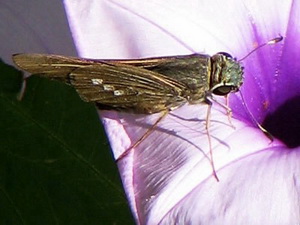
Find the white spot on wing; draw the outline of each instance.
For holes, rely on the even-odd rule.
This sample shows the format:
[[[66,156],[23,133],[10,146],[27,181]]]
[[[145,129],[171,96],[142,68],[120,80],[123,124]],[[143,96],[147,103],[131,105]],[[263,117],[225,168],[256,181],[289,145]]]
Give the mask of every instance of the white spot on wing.
[[[124,94],[124,91],[120,90],[115,90],[114,93],[115,96],[119,96]]]
[[[103,82],[103,80],[101,79],[92,79],[93,86],[94,85],[101,85]]]
[[[103,85],[104,90],[107,91],[114,91],[115,87],[114,89],[114,86],[110,85]]]

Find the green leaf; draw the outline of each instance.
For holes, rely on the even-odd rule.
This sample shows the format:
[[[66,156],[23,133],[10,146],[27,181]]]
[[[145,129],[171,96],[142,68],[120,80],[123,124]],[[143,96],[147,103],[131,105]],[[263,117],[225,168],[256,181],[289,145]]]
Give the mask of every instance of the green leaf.
[[[14,68],[0,61],[0,224],[65,224],[134,224],[123,191],[118,172],[96,111],[93,105],[81,101],[75,90],[64,84],[37,77],[29,77],[24,97],[20,102],[17,98],[22,84],[22,73]]]

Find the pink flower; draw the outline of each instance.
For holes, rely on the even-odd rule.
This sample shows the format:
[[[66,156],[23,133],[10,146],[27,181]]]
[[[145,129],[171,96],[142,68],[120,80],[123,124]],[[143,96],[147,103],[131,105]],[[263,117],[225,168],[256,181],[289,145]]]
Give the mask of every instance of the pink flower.
[[[299,17],[300,5],[298,1],[266,1],[262,2],[250,1],[177,1],[171,0],[155,1],[64,1],[71,29],[80,56],[91,58],[137,58],[158,56],[191,54],[195,52],[209,54],[220,52],[228,52],[239,59],[246,55],[257,45],[276,37],[281,34],[285,40],[275,45],[264,47],[244,60],[245,74],[244,84],[241,89],[248,107],[258,121],[264,124],[268,130],[276,136],[273,143],[253,124],[238,94],[231,95],[230,105],[233,110],[233,122],[235,129],[230,126],[224,109],[214,104],[212,112],[210,129],[212,136],[214,162],[220,183],[212,175],[212,170],[208,156],[209,150],[205,126],[207,105],[186,105],[170,113],[145,140],[118,163],[125,190],[137,223],[142,224],[295,224],[299,222],[299,152],[299,132],[300,60]],[[116,158],[138,140],[158,118],[158,114],[147,116],[104,111],[99,113],[105,126]]]

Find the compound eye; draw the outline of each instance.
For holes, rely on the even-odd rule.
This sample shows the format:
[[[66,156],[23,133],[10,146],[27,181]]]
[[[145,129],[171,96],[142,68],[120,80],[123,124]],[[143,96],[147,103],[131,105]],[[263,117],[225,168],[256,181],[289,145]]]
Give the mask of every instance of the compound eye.
[[[225,52],[219,52],[216,54],[220,54],[226,56],[228,58],[233,58],[229,53]]]
[[[219,87],[213,90],[213,94],[223,96],[228,94],[233,91],[237,91],[235,87],[234,89],[234,86],[222,86],[220,87]]]

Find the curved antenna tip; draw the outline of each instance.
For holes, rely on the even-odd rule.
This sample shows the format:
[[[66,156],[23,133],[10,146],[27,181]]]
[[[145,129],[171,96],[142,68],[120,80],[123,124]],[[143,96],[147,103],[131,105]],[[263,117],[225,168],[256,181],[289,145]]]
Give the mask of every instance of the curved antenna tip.
[[[282,37],[279,33],[279,37],[277,37],[267,42],[267,44],[275,44],[283,40],[283,35]]]

